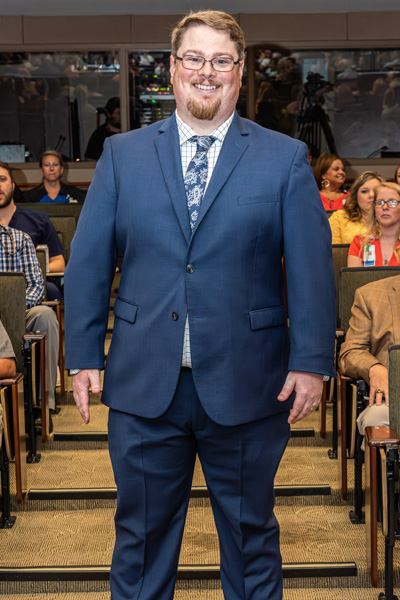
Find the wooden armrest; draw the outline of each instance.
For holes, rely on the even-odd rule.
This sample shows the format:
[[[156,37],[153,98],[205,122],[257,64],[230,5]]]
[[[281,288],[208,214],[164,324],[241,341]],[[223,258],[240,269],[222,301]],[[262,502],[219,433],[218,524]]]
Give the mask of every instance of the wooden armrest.
[[[2,387],[14,385],[18,383],[23,379],[23,374],[21,373],[17,373],[14,377],[4,378],[5,379],[0,379],[0,386]]]
[[[24,335],[23,338],[24,340],[33,341],[42,341],[42,340],[47,338],[47,332],[43,332],[37,331],[35,332],[31,332]]]
[[[63,305],[63,300],[46,300],[41,303],[42,306],[47,306],[52,308],[55,307]]]
[[[365,428],[365,439],[367,443],[370,447],[379,447],[389,445],[399,445],[400,441],[396,431],[388,427],[384,426],[370,426]]]
[[[57,278],[63,277],[65,273],[63,272],[48,272],[47,271],[46,276],[47,279],[53,277],[59,277]]]
[[[349,382],[354,382],[354,384],[357,380],[355,378],[348,376],[344,374],[339,370],[337,371],[337,375],[341,380]]]

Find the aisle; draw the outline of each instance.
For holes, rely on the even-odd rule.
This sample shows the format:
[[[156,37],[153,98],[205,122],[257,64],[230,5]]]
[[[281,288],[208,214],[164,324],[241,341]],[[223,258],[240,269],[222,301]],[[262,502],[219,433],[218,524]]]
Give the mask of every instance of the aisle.
[[[107,448],[107,408],[102,405],[99,397],[93,397],[91,403],[91,422],[85,426],[73,402],[70,377],[67,394],[61,400],[61,413],[53,417],[54,431],[50,441],[39,448],[42,458],[40,463],[27,466],[29,490],[23,506],[13,503],[12,511],[17,517],[15,527],[0,532],[0,592],[6,600],[109,600],[108,576],[114,540],[113,518],[116,502],[116,490]],[[291,437],[276,478],[276,513],[281,526],[281,543],[284,566],[284,600],[376,600],[382,590],[384,561],[383,536],[379,534],[379,589],[370,589],[365,550],[365,525],[351,525],[347,515],[351,506],[341,500],[338,481],[338,463],[328,458],[332,410],[328,405],[328,440],[322,440],[319,434],[319,413],[314,413],[294,428],[309,428],[310,437]],[[218,571],[219,556],[218,541],[201,468],[197,462],[182,548],[175,600],[223,600]],[[352,575],[346,569],[341,576],[318,576],[312,571],[306,576],[293,576],[297,563],[336,563],[347,563]],[[399,549],[395,548],[395,565],[399,563]],[[352,488],[352,470],[349,465],[349,487]]]

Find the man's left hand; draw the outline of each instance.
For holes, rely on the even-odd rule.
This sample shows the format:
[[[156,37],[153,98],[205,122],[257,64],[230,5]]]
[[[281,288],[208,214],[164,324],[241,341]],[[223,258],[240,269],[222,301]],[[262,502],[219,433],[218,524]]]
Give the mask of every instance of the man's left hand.
[[[278,401],[286,401],[294,390],[296,394],[292,410],[288,419],[288,424],[294,424],[310,414],[317,408],[321,399],[323,388],[323,375],[305,372],[290,371],[287,376],[285,383],[278,397]]]

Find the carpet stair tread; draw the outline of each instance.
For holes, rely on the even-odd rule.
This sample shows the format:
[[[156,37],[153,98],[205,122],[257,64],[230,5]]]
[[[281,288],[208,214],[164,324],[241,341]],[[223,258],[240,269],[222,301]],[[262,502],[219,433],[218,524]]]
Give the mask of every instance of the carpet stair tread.
[[[28,489],[110,488],[116,487],[114,479],[108,449],[85,449],[79,450],[72,449],[59,451],[43,449],[41,461],[27,466]],[[314,448],[311,453],[309,448],[288,447],[285,452],[274,483],[279,486],[290,485],[326,485],[331,487],[332,493],[338,492],[339,488],[337,469],[337,461],[330,461],[324,448]],[[193,481],[193,486],[204,486],[205,482],[199,460],[197,458]],[[349,484],[352,485],[352,470],[349,468]]]
[[[79,566],[110,565],[114,541],[113,508],[96,508],[89,511],[83,510],[66,511],[20,512],[12,529],[2,531],[0,538],[0,567]],[[311,562],[355,562],[361,574],[366,572],[365,527],[351,525],[348,518],[348,506],[334,507],[310,507],[276,506],[276,514],[281,525],[281,548],[284,563]],[[189,505],[180,562],[187,565],[202,564],[219,564],[219,547],[211,508]],[[379,547],[378,558],[381,572],[384,564],[384,537],[378,534]],[[395,547],[395,565],[399,565],[399,549]]]
[[[99,396],[95,397],[92,393],[90,404],[90,421],[86,426],[75,404],[67,404],[61,405],[61,410],[59,414],[53,416],[53,422],[54,432],[61,432],[65,433],[74,432],[80,432],[82,433],[96,431],[100,431],[107,432],[108,411],[109,411],[108,407],[101,403]]]
[[[285,589],[284,593],[283,600],[376,600],[379,589],[339,589],[331,590],[324,588],[317,589]],[[51,593],[29,594],[22,594],[17,596],[18,600],[110,600],[110,596],[109,592],[81,592],[59,593],[49,592]],[[191,588],[186,590],[177,589],[174,596],[174,600],[224,600],[222,589],[215,589],[205,590]],[[16,600],[16,595],[2,594],[3,600]],[[395,590],[398,594],[400,590]]]

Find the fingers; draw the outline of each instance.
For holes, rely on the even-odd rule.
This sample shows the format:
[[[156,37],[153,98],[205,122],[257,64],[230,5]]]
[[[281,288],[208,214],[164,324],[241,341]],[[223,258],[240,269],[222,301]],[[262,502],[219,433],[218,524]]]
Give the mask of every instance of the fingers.
[[[293,424],[308,416],[318,407],[321,397],[311,399],[297,394],[288,420],[289,424]]]
[[[97,370],[91,370],[88,372],[88,376],[90,383],[91,391],[96,394],[100,393],[101,389],[100,384],[100,372]]]
[[[381,406],[384,400],[387,405],[388,403],[388,391],[383,388],[377,388],[370,386],[369,406],[376,404],[377,406]]]
[[[100,384],[100,372],[97,370],[89,370],[83,369],[78,374],[73,376],[73,393],[76,405],[85,423],[88,424],[90,420],[89,405],[89,389],[91,388],[93,393],[98,393],[101,391]]]
[[[377,406],[381,406],[383,401],[388,405],[389,396],[388,391],[388,373],[387,368],[380,364],[375,364],[370,368],[369,373],[370,385],[369,406],[376,404]]]
[[[323,386],[322,375],[310,373],[291,371],[288,374],[284,385],[277,399],[283,401],[287,400],[292,392],[296,392],[295,400],[288,420],[289,424],[296,423],[313,412],[317,407],[321,398]]]
[[[283,387],[279,395],[278,396],[278,400],[281,401],[286,401],[289,397],[293,391],[295,386],[295,378],[290,371],[287,376]]]

